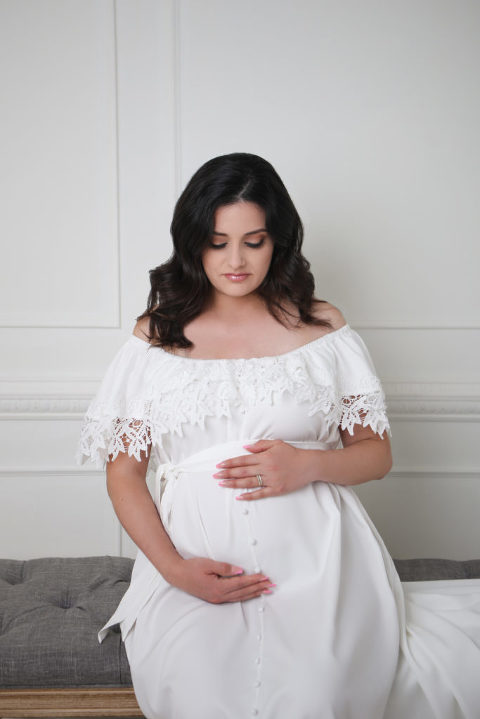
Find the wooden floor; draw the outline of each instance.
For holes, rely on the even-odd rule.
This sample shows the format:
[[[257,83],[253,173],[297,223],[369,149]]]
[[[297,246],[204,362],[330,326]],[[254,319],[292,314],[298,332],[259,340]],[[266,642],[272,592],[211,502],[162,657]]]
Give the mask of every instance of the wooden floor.
[[[143,715],[138,706],[133,689],[129,687],[94,687],[92,688],[0,689],[0,717],[16,718],[21,717],[128,717],[142,717]]]

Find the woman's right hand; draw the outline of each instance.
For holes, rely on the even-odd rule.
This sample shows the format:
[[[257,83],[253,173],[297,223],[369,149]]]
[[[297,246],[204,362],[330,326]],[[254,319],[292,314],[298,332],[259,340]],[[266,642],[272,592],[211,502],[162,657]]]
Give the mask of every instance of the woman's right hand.
[[[271,593],[270,587],[275,585],[262,573],[250,574],[244,574],[240,567],[206,558],[195,557],[190,559],[181,558],[172,573],[173,577],[166,578],[170,583],[186,592],[211,603],[218,604],[228,602],[244,601],[258,597],[265,593]]]

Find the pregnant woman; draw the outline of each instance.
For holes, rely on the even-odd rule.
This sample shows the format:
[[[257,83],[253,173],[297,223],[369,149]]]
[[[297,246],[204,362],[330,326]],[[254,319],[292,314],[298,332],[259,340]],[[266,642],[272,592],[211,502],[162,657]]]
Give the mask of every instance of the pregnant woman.
[[[303,232],[300,218],[280,177],[267,161],[245,152],[212,158],[196,172],[176,203],[172,224],[173,252],[168,261],[152,270],[148,307],[111,363],[85,416],[76,461],[91,459],[106,470],[108,492],[120,522],[138,547],[131,583],[112,618],[99,631],[100,642],[117,622],[126,646],[136,698],[147,719],[367,719],[478,719],[480,712],[480,582],[471,580],[403,586],[382,540],[351,486],[385,476],[391,468],[390,431],[382,388],[366,346],[335,306],[314,297],[314,279],[301,252]]]

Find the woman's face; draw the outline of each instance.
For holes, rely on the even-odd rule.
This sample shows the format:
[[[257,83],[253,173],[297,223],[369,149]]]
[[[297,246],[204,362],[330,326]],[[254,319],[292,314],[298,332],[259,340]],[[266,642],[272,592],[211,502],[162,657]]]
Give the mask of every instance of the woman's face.
[[[264,210],[254,203],[240,201],[234,204],[219,207],[216,211],[214,221],[214,232],[202,254],[203,268],[212,286],[218,293],[234,297],[241,297],[254,292],[261,284],[268,272],[273,252],[274,243],[266,231]]]

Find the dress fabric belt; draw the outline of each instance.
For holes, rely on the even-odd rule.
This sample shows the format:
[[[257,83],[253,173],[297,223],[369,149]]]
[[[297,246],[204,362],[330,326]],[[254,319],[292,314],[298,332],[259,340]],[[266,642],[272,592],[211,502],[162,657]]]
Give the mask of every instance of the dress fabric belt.
[[[217,471],[213,462],[217,463],[235,456],[247,455],[252,454],[242,446],[252,444],[259,439],[251,439],[233,440],[228,442],[216,444],[187,457],[178,463],[167,462],[159,465],[155,474],[154,501],[159,513],[162,506],[162,516],[166,521],[167,529],[170,520],[174,497],[176,483],[180,478],[182,474],[195,473],[211,470]],[[306,449],[326,449],[326,443],[316,440],[310,441],[285,441],[293,446]]]

